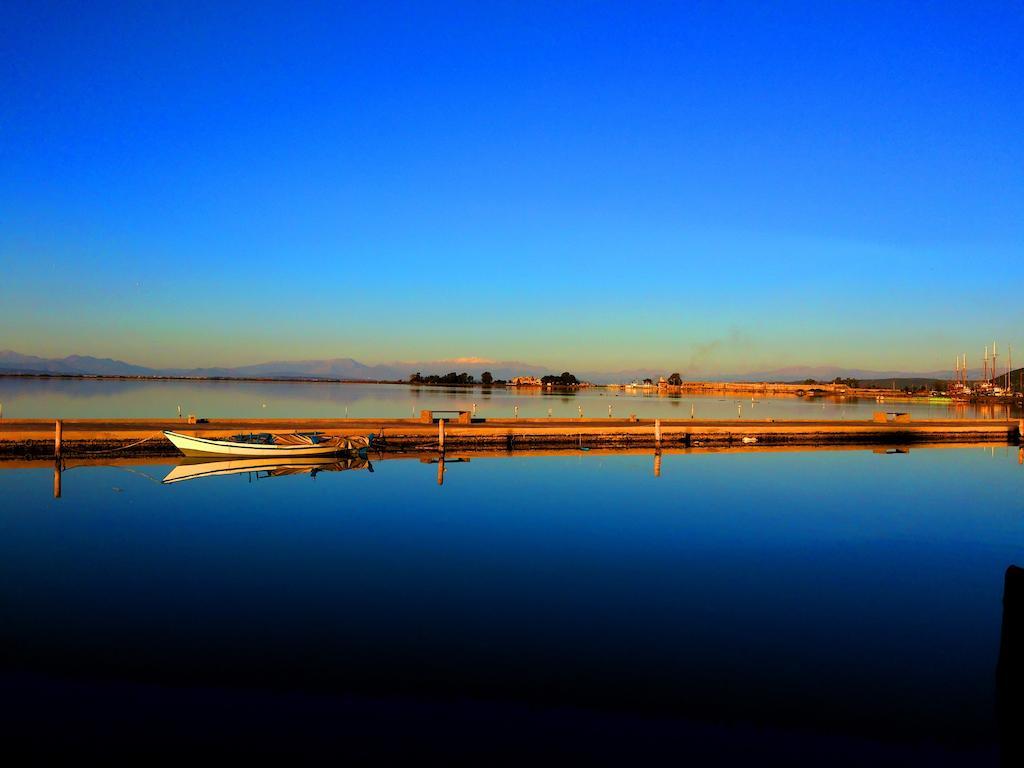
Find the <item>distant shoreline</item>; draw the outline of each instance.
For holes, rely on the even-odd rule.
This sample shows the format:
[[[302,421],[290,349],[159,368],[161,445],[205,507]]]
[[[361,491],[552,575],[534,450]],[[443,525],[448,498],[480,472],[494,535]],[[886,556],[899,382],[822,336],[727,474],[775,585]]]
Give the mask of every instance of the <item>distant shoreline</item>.
[[[270,382],[293,383],[333,383],[356,384],[406,384],[409,382],[389,380],[347,379],[311,377],[249,377],[227,376],[175,376],[165,375],[155,376],[133,375],[99,374],[39,373],[22,373],[0,372],[0,378],[63,379],[88,380],[164,381],[186,381],[201,382],[206,381],[229,382]]]
[[[577,392],[583,389],[609,389],[630,391],[624,384],[593,384],[587,387],[557,385],[516,387],[505,384],[485,385],[481,382],[411,382],[407,380],[324,378],[320,377],[190,376],[155,375],[81,374],[53,372],[20,372],[0,371],[0,379],[9,379],[153,382],[281,383],[335,384],[377,384],[398,385],[416,388],[453,388],[469,390],[539,390],[545,392]],[[642,395],[662,393],[676,396],[687,395],[755,394],[763,396],[837,396],[858,399],[868,399],[882,397],[891,402],[919,402],[928,396],[903,391],[870,387],[851,387],[838,391],[825,391],[835,385],[830,383],[798,384],[794,382],[740,382],[707,381],[703,382],[686,382],[663,389],[648,387],[635,392]]]
[[[0,371],[0,378],[43,379],[97,380],[120,381],[140,381],[234,382],[299,383],[379,384],[402,385],[412,387],[445,387],[493,389],[506,389],[505,385],[485,385],[481,382],[467,383],[446,383],[410,382],[406,380],[362,379],[351,379],[311,377],[195,376],[92,374],[75,374],[54,372],[20,373]]]

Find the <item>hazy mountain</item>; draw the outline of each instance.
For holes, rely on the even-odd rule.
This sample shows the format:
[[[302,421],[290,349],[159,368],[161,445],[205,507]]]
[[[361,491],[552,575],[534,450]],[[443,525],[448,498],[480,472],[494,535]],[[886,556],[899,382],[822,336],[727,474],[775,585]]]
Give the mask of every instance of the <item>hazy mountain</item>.
[[[337,358],[333,359],[298,361],[275,361],[244,366],[230,367],[179,369],[165,369],[161,372],[165,375],[182,376],[285,378],[370,379],[389,378],[373,372],[370,367],[362,364],[350,358]]]
[[[107,358],[98,358],[90,356],[72,355],[62,358],[50,359],[29,355],[25,355],[9,350],[2,350],[0,354],[0,371],[26,373],[51,373],[81,375],[148,376],[159,375],[156,370]]]
[[[223,377],[348,379],[353,380],[406,380],[413,373],[442,374],[454,371],[471,373],[478,379],[485,370],[490,371],[495,378],[508,378],[519,375],[542,375],[553,372],[546,367],[518,361],[399,361],[374,365],[367,365],[351,358],[337,358],[317,360],[276,361],[233,367],[179,368],[154,369],[116,360],[76,355],[55,359],[26,355],[9,350],[0,352],[0,373],[41,373],[75,375]]]

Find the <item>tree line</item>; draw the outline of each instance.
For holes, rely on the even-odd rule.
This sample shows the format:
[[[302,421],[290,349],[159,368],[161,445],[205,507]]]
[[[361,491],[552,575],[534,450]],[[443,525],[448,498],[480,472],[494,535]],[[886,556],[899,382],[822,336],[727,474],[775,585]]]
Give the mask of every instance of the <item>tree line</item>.
[[[504,386],[507,382],[502,379],[495,379],[490,371],[484,371],[478,383],[473,375],[465,372],[460,373],[452,372],[441,375],[423,375],[419,372],[411,374],[408,380],[409,384],[429,384],[471,386],[479,384],[485,387],[496,386]]]
[[[484,371],[481,375],[479,383],[472,374],[451,372],[441,375],[424,375],[420,372],[412,373],[407,381],[411,384],[427,384],[472,386],[478,383],[485,387],[506,385],[506,381],[502,379],[495,379],[491,371]],[[575,386],[579,385],[578,377],[567,371],[557,375],[546,375],[541,378],[542,384],[550,384],[554,386]]]
[[[464,386],[476,384],[473,374],[452,372],[441,375],[430,375],[424,376],[419,372],[410,375],[409,380],[409,384],[432,384],[462,385]]]

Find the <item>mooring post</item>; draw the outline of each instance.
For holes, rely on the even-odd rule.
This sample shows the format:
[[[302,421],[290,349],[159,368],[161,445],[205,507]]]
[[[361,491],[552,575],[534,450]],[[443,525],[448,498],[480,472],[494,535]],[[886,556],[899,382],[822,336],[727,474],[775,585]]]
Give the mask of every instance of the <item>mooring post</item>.
[[[438,464],[437,483],[440,487],[443,485],[444,467],[444,460],[443,456],[439,459]]]
[[[656,447],[660,449],[662,440],[660,419],[656,419],[654,429],[655,443]]]
[[[1001,633],[995,679],[995,715],[1002,742],[1001,750],[1004,760],[1011,755],[1016,758],[1004,765],[1017,764],[1024,753],[1024,743],[1021,739],[1019,725],[1024,709],[1021,700],[1021,693],[1024,689],[1024,659],[1021,654],[1022,640],[1024,636],[1024,569],[1011,564],[1005,572],[1004,580]]]
[[[439,451],[443,454],[445,447],[445,423],[443,418],[439,419],[438,426],[438,435]]]
[[[1024,417],[1018,421],[1018,437],[1019,441],[1024,442]]]
[[[515,419],[518,419],[519,413],[519,407],[517,403],[515,406],[514,404],[514,413]]]
[[[55,452],[54,454],[55,458],[60,458],[62,451],[62,421],[58,419],[55,422]]]
[[[695,414],[695,404],[691,402],[691,407],[690,418],[693,419]]]
[[[655,452],[654,459],[654,477],[660,477],[661,473],[662,455],[660,450]]]
[[[55,461],[53,488],[53,494],[55,499],[61,498],[61,463],[59,459]]]

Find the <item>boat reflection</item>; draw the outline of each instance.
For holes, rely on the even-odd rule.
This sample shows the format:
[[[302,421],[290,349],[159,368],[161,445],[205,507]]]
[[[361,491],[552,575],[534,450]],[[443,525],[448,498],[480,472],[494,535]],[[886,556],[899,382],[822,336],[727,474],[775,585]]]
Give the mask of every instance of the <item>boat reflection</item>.
[[[187,459],[173,468],[162,481],[163,485],[207,477],[240,474],[247,474],[250,480],[293,475],[309,474],[314,479],[318,473],[325,471],[332,472],[365,469],[372,472],[373,468],[369,460],[363,456],[328,457],[265,458],[222,460]]]

